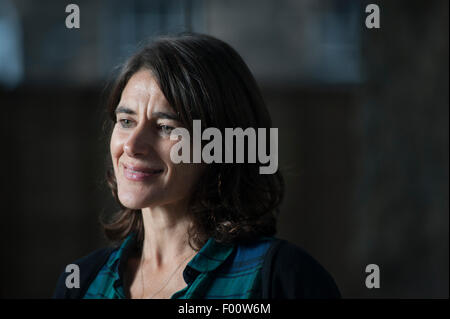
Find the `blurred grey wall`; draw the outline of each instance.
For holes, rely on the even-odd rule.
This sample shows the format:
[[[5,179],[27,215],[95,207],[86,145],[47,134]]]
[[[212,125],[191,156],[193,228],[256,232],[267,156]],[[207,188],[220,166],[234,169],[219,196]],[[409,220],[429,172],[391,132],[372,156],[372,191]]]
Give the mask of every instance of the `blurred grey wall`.
[[[163,34],[188,30],[211,34],[231,44],[243,56],[258,80],[279,133],[280,167],[286,178],[286,194],[279,221],[279,236],[300,245],[323,264],[334,277],[344,297],[423,298],[448,296],[448,1],[376,1],[381,10],[381,30],[366,29],[364,7],[371,2],[328,0],[241,1],[163,0],[145,1],[77,1],[81,11],[81,29],[67,30],[64,25],[66,4],[59,1],[0,0],[0,43],[16,43],[13,55],[1,53],[0,67],[18,62],[19,77],[0,76],[0,103],[3,113],[2,135],[4,143],[2,182],[4,210],[1,224],[0,298],[45,298],[51,295],[58,275],[66,264],[106,244],[99,227],[98,216],[117,209],[103,180],[109,141],[103,130],[103,89],[114,69],[143,40]],[[365,287],[365,265],[377,263],[381,270],[381,289],[370,290]],[[17,27],[4,27],[6,19]]]

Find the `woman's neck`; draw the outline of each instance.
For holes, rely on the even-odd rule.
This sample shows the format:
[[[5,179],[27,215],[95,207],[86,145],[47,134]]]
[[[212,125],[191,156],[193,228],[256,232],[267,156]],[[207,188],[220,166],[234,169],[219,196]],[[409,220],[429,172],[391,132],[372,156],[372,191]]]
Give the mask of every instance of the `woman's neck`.
[[[152,208],[146,208],[142,209],[142,213],[144,228],[144,239],[142,253],[144,262],[150,264],[152,268],[157,269],[162,268],[188,256],[195,251],[190,247],[188,239],[188,230],[191,224],[191,219],[186,212],[188,210],[172,207],[154,207]]]

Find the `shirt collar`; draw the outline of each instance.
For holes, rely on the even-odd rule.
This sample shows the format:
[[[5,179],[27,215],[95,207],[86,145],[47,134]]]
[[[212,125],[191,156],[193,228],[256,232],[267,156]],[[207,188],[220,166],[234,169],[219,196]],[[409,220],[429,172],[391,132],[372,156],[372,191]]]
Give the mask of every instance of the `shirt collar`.
[[[121,298],[125,298],[125,294],[123,288],[123,273],[129,257],[130,253],[135,249],[136,245],[136,237],[134,233],[128,235],[119,247],[114,256],[108,260],[107,265],[110,271],[111,276],[114,278],[113,287],[117,295]]]
[[[186,282],[188,283],[195,279],[198,273],[209,272],[214,270],[224,263],[234,250],[235,245],[230,245],[218,243],[215,239],[209,238],[200,250],[188,264],[183,272],[183,276]],[[108,266],[116,275],[116,285],[122,285],[123,272],[124,272],[127,261],[130,254],[136,247],[136,237],[135,233],[131,233],[124,241],[119,248],[114,259],[110,259]]]
[[[125,238],[125,239],[119,247],[114,256],[114,257],[109,259],[107,263],[108,268],[114,272],[115,272],[120,268],[118,267],[122,268],[126,258],[124,257],[128,257],[129,253],[135,245],[135,241],[134,234],[130,234],[130,235]]]
[[[207,272],[212,271],[219,267],[229,256],[234,250],[234,245],[229,245],[221,244],[216,241],[213,238],[209,238],[205,245],[201,249],[196,255],[187,265],[199,272]]]
[[[117,253],[118,264],[116,269],[121,279],[122,277],[123,279],[123,274],[129,258],[132,252],[136,250],[136,237],[135,233],[131,233],[124,241],[120,247]]]

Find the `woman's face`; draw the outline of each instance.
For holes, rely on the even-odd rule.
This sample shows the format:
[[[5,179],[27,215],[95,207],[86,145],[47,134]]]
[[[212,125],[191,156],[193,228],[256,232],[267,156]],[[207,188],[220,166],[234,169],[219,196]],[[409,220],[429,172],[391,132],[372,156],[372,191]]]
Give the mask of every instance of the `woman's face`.
[[[181,203],[188,199],[203,170],[202,164],[189,164],[185,163],[175,164],[171,161],[170,154],[171,147],[179,141],[170,139],[170,133],[173,128],[182,126],[149,70],[140,70],[132,76],[123,90],[120,101],[116,109],[116,122],[111,137],[110,148],[117,184],[119,201],[126,207],[132,209],[137,209]]]

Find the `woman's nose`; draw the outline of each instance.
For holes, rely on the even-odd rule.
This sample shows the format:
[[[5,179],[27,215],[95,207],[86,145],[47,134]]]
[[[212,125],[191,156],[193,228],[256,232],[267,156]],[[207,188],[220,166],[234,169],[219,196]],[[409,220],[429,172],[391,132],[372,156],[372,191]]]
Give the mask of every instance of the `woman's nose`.
[[[144,129],[135,129],[124,144],[124,151],[127,155],[131,157],[144,156],[148,154],[150,148],[149,137],[146,133]]]

